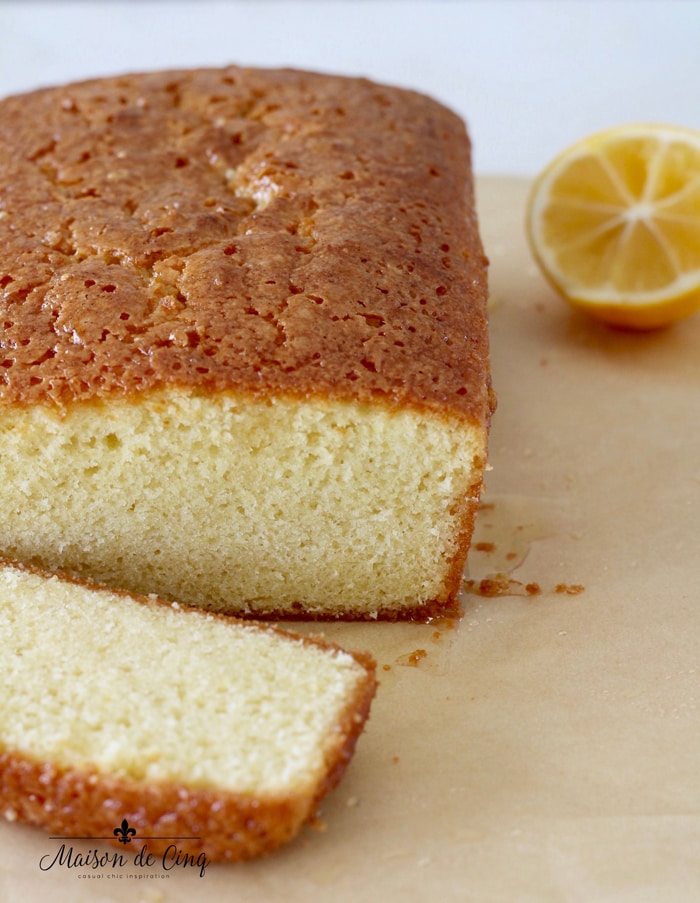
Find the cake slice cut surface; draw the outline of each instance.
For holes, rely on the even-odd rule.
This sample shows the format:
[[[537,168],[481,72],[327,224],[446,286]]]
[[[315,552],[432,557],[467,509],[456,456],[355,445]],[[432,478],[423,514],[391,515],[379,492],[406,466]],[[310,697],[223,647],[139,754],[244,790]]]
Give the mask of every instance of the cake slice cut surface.
[[[209,860],[246,858],[268,852],[293,837],[315,813],[318,802],[341,778],[367,717],[375,688],[374,663],[369,656],[349,653],[327,643],[157,600],[140,599],[5,563],[0,568],[0,809],[8,819],[28,821],[60,836],[110,838],[124,818],[136,832],[135,846],[147,839],[149,850],[160,853],[174,842],[184,852],[203,852]]]
[[[42,90],[0,101],[0,498],[3,505],[0,551],[9,557],[215,610],[266,617],[420,618],[454,612],[484,472],[493,399],[489,374],[486,267],[475,215],[468,135],[459,117],[423,95],[366,81],[304,72],[229,68],[132,74]]]

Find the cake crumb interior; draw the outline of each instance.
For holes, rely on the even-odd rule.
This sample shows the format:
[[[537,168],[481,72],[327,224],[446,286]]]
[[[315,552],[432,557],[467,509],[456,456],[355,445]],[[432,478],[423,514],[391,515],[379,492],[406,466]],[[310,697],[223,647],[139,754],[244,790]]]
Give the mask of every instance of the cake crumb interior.
[[[486,439],[481,430],[416,411],[319,399],[255,398],[231,393],[209,395],[173,390],[128,399],[94,400],[61,412],[39,405],[0,410],[0,482],[3,487],[3,518],[0,527],[0,549],[4,555],[52,569],[61,569],[140,594],[153,594],[214,610],[257,614],[374,617],[445,597],[445,583],[463,549],[457,546],[466,505],[478,490]]]
[[[0,569],[0,656],[4,681],[0,682],[0,751],[18,752],[65,767],[87,769],[145,782],[184,781],[189,787],[230,789],[242,793],[268,794],[312,788],[325,768],[324,756],[335,741],[335,730],[349,699],[366,677],[364,669],[350,654],[232,620],[157,603],[151,604],[12,568]]]

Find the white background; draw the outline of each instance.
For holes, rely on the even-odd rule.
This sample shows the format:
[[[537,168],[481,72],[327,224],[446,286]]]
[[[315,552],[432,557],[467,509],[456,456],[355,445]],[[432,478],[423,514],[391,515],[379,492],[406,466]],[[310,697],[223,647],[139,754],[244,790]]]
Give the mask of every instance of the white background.
[[[467,120],[474,141],[476,172],[533,175],[569,143],[595,130],[626,121],[662,121],[700,128],[700,3],[693,0],[198,0],[71,0],[0,0],[0,95],[48,84],[133,70],[235,63],[254,65],[285,65],[365,76],[426,91],[454,108]]]

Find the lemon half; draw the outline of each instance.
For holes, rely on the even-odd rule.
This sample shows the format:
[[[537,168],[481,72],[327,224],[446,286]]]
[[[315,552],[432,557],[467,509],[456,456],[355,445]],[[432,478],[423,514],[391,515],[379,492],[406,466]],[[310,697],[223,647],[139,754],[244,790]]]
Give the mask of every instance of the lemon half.
[[[570,303],[611,325],[644,331],[665,326],[700,310],[700,133],[669,125],[623,125],[588,137],[568,148],[549,164],[533,184],[527,204],[527,234],[533,254],[546,277]]]

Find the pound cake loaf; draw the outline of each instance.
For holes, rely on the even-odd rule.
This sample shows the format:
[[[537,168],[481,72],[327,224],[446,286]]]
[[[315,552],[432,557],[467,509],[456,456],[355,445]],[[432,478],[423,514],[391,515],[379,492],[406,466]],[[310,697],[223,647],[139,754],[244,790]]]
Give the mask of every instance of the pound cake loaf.
[[[468,135],[460,118],[424,95],[363,80],[298,71],[229,68],[114,76],[7,98],[0,105],[0,551],[6,557],[217,611],[261,617],[421,618],[454,611],[484,472],[493,399],[489,376],[486,266],[475,215]]]
[[[0,815],[42,827],[56,837],[103,839],[124,843],[118,829],[126,819],[131,851],[146,842],[150,852],[161,853],[171,845],[184,852],[205,854],[209,861],[242,859],[269,852],[294,836],[314,814],[320,798],[340,780],[368,714],[375,687],[375,664],[369,656],[349,653],[316,639],[297,637],[277,629],[152,599],[144,599],[2,562],[0,571]]]

